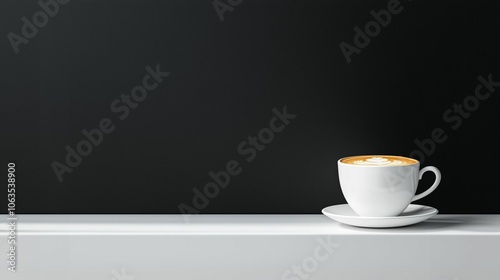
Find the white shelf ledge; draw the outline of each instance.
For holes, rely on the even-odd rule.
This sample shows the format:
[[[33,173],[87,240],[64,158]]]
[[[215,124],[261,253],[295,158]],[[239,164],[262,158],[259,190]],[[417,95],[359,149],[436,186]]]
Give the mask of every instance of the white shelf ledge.
[[[93,235],[107,234],[134,235],[289,235],[461,235],[500,235],[500,215],[438,215],[422,223],[406,227],[397,228],[379,229],[358,228],[340,224],[322,215],[192,215],[188,216],[176,215],[20,215],[18,219],[18,235],[63,235],[70,234]],[[5,234],[7,230],[7,223],[0,225],[0,232]]]

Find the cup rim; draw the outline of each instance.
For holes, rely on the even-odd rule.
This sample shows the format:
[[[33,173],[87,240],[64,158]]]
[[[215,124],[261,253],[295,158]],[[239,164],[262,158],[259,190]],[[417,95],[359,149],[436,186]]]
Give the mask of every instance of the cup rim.
[[[354,155],[343,157],[338,160],[338,164],[355,167],[362,168],[379,168],[386,167],[384,168],[395,167],[399,167],[410,166],[419,165],[420,163],[418,160],[404,156],[396,155],[384,155],[376,154],[372,155],[370,154],[367,154],[363,155]],[[391,166],[383,165],[357,165],[353,164],[343,163],[342,160],[354,157],[360,157],[360,156],[381,157],[398,157],[410,160],[410,161],[414,161],[414,163],[402,165],[389,165]]]

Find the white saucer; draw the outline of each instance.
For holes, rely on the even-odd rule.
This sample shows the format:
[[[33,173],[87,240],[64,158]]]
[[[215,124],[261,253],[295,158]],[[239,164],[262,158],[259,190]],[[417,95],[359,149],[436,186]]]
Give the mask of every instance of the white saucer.
[[[327,207],[322,210],[323,214],[332,219],[341,223],[353,226],[375,228],[380,228],[401,227],[421,222],[430,218],[437,214],[438,210],[432,207],[414,204],[410,204],[399,216],[391,217],[361,217],[354,212],[348,204],[342,204]]]

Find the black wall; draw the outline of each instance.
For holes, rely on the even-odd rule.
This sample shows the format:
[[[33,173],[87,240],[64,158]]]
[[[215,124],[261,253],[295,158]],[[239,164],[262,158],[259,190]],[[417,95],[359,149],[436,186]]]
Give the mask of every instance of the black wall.
[[[222,22],[211,1],[180,0],[116,1],[72,0],[48,17],[48,22],[27,38],[15,48],[10,41],[14,33],[22,37],[23,16],[33,23],[33,15],[42,9],[36,1],[3,0],[0,8],[1,54],[0,74],[1,114],[0,158],[6,175],[8,162],[16,162],[16,213],[179,213],[180,203],[202,213],[319,213],[323,207],[345,202],[340,190],[336,162],[340,157],[357,154],[387,154],[410,155],[441,169],[444,180],[435,192],[417,203],[436,207],[443,213],[500,213],[498,175],[484,167],[497,168],[500,86],[481,87],[475,98],[480,76],[500,82],[500,1],[401,1],[398,6],[392,1],[330,1],[251,0],[214,2],[224,11]],[[56,162],[66,165],[67,146],[76,150],[79,142],[86,139],[81,130],[97,129],[102,119],[113,128],[70,173],[64,173],[60,182],[52,165]],[[350,55],[350,64],[339,45],[344,42],[355,47],[355,27],[361,28],[374,19],[370,12],[388,8],[388,2],[394,12],[389,23],[367,42],[359,39],[357,52]],[[253,156],[245,143],[238,152],[238,145],[268,126],[275,113],[273,108],[281,112],[285,106],[288,113],[296,116]],[[160,71],[171,73],[126,115],[120,97],[141,84],[149,66],[154,69],[158,65]],[[212,180],[208,172],[224,170],[228,162],[238,165],[229,183],[197,208],[193,205],[194,189],[202,190]],[[420,191],[432,183],[432,174],[422,180]],[[6,184],[0,209],[6,214]],[[439,143],[429,144],[433,134]],[[415,141],[426,142],[424,150]],[[117,98],[114,111],[110,107]]]

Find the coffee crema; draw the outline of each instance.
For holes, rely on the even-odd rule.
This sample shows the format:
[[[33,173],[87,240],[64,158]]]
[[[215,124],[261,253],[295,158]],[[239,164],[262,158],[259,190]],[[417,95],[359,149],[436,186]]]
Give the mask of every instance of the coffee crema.
[[[346,164],[350,164],[364,166],[395,166],[410,165],[418,163],[418,161],[413,159],[399,156],[374,155],[368,155],[364,156],[353,156],[344,158],[339,161]]]

